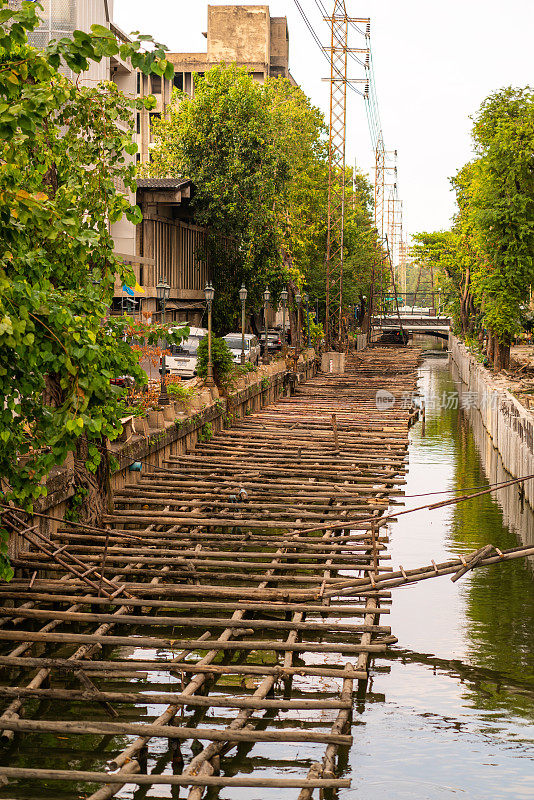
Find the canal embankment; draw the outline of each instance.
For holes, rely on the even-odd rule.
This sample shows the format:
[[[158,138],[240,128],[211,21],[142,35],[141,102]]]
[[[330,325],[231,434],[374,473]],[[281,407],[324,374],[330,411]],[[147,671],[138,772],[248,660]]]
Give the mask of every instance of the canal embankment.
[[[534,416],[507,387],[505,377],[495,376],[479,362],[460,339],[451,333],[449,340],[450,357],[455,371],[455,376],[461,383],[461,389],[465,407],[476,408],[480,415],[479,422],[490,437],[485,447],[495,448],[501,459],[502,468],[514,478],[518,478],[529,475],[534,475]],[[524,482],[524,500],[534,509],[534,480]],[[488,451],[483,458],[490,464],[492,457]],[[498,471],[499,467],[494,463],[494,470]]]

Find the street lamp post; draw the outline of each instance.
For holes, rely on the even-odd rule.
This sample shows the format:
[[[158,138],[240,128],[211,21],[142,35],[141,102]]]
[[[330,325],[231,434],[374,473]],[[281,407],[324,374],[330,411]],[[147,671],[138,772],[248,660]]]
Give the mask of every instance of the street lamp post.
[[[295,300],[297,305],[297,344],[296,348],[297,358],[300,351],[301,334],[300,325],[300,312],[301,308],[302,296],[298,290],[295,296]]]
[[[267,314],[267,308],[271,295],[269,289],[270,288],[266,288],[263,295],[264,301],[264,322],[265,328],[264,345],[263,364],[269,364],[268,345],[268,337]]]
[[[164,406],[169,405],[169,400],[167,392],[166,377],[166,356],[165,352],[167,345],[166,339],[163,342],[163,352],[161,362],[161,374],[159,404]],[[170,286],[168,285],[164,276],[159,279],[156,289],[157,297],[161,304],[162,308],[162,315],[163,323],[165,323],[166,313],[166,302],[170,294]]]
[[[283,314],[282,335],[282,353],[285,354],[286,350],[287,343],[286,332],[286,305],[288,298],[288,293],[286,289],[283,289],[280,294],[280,298],[282,305]]]
[[[242,338],[241,347],[241,365],[245,365],[245,305],[248,293],[244,283],[239,291],[239,296],[241,301],[242,307],[242,318],[241,323],[242,333],[241,340]]]
[[[307,292],[303,296],[304,301],[306,305],[307,325],[307,346],[309,350],[311,346],[310,318],[309,311],[309,296]]]
[[[204,291],[207,304],[208,314],[208,354],[207,375],[205,383],[207,387],[213,387],[215,383],[213,376],[212,351],[212,304],[215,292],[211,283],[207,283]]]

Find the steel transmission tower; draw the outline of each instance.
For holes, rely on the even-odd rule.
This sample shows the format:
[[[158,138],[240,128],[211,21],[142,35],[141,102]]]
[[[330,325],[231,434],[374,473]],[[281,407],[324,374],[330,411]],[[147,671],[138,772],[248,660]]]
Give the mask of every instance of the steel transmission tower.
[[[330,58],[331,62],[330,87],[329,154],[328,221],[326,277],[326,337],[327,349],[331,348],[334,341],[340,341],[342,334],[343,257],[345,201],[346,128],[347,75],[348,45],[348,18],[344,0],[335,0],[333,12],[329,19],[331,30]]]
[[[346,142],[347,88],[351,82],[367,82],[360,79],[352,80],[347,77],[348,56],[357,53],[368,53],[368,48],[348,48],[349,24],[366,22],[370,20],[352,19],[347,14],[345,0],[335,0],[332,15],[325,18],[330,25],[330,70],[329,164],[327,253],[326,260],[326,321],[325,332],[327,348],[342,339],[343,301],[343,257],[346,190]]]

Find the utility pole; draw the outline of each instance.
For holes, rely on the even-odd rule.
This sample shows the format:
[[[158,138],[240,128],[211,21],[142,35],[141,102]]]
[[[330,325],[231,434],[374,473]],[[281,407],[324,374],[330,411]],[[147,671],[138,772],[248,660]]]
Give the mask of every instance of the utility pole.
[[[353,19],[348,17],[344,0],[334,0],[332,15],[324,19],[330,23],[330,88],[328,222],[326,270],[326,317],[325,334],[327,350],[332,349],[334,342],[340,343],[342,336],[343,302],[344,232],[346,192],[346,141],[347,87],[351,80],[347,78],[347,68],[348,54],[357,52],[368,54],[368,48],[348,49],[348,33],[349,23],[369,23],[368,19]]]

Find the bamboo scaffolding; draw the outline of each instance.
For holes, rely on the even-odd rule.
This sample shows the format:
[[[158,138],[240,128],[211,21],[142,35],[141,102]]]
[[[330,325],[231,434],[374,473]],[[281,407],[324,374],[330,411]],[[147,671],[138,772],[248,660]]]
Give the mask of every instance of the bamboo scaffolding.
[[[382,533],[391,499],[402,494],[410,409],[378,412],[374,400],[377,388],[386,388],[399,397],[415,385],[417,354],[376,351],[376,367],[370,368],[366,354],[342,376],[320,377],[299,388],[297,394],[255,414],[183,456],[169,456],[162,469],[150,468],[137,483],[116,493],[114,512],[105,517],[105,528],[62,524],[52,543],[33,539],[16,564],[38,575],[0,587],[0,597],[17,605],[0,608],[0,640],[20,645],[0,658],[0,668],[37,673],[26,685],[0,687],[0,697],[19,704],[15,713],[0,717],[5,732],[137,736],[107,765],[111,773],[6,768],[5,777],[102,783],[89,800],[109,800],[127,783],[190,786],[189,800],[200,800],[206,787],[241,786],[290,787],[311,793],[350,785],[335,776],[338,748],[350,746],[349,724],[354,682],[367,680],[369,657],[383,652],[395,639],[378,618],[391,592],[376,582],[394,574],[384,563],[388,538]],[[306,776],[288,782],[275,778],[220,778],[218,767],[236,746],[285,741],[325,743],[325,758]],[[180,742],[203,738],[207,743],[177,775],[147,775],[143,766],[147,743],[154,737]],[[92,682],[157,672],[169,674],[178,691],[111,690]],[[275,715],[289,709],[338,713],[327,731],[317,716],[297,731],[285,729]],[[23,703],[33,698],[66,705],[69,714],[55,720],[20,718]],[[294,696],[293,678],[324,678],[331,682],[328,698]],[[78,717],[85,704],[104,703],[120,715],[113,723]],[[120,718],[149,703],[169,704],[152,723]],[[215,686],[230,676],[254,681],[252,695],[235,697],[236,687]],[[207,711],[227,708],[239,711],[229,722],[217,715],[217,728],[199,724]],[[307,654],[335,655],[336,664],[296,662]],[[43,685],[51,673],[57,682],[80,673],[81,686]],[[127,649],[124,657],[109,659],[95,657],[107,646]],[[195,725],[183,725],[183,708],[193,708]],[[173,629],[172,635],[154,635],[154,627]],[[274,696],[279,680],[284,684],[284,698]],[[357,666],[345,663],[348,655],[357,655]],[[48,623],[40,630],[26,629],[38,622]],[[129,635],[110,631],[119,624]],[[339,533],[330,529],[331,521],[340,525]],[[105,577],[103,564],[114,578]]]
[[[358,616],[367,614],[366,606],[355,606],[350,604],[330,606],[326,609],[319,603],[306,605],[294,603],[271,602],[267,603],[248,603],[244,601],[239,601],[226,603],[222,602],[189,601],[155,600],[149,598],[137,599],[128,598],[128,606],[133,607],[173,609],[184,611],[198,610],[231,611],[238,609],[267,613],[276,613],[288,611],[300,611],[319,614],[329,613],[335,616]],[[15,592],[10,587],[14,584],[4,586],[0,586],[0,597],[7,599],[22,599],[27,596],[41,601],[57,603],[71,603],[75,600],[80,606],[87,605],[103,605],[108,606],[121,605],[122,601],[103,598],[91,595],[86,595],[85,599],[75,594],[55,594],[51,588],[45,593],[31,591],[26,593],[18,588]],[[381,608],[381,614],[391,613],[389,609]],[[64,587],[58,587],[58,592],[65,591]],[[246,621],[251,624],[251,619]]]

